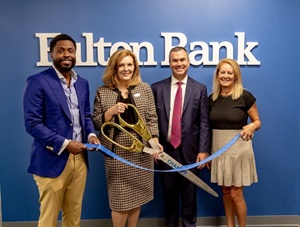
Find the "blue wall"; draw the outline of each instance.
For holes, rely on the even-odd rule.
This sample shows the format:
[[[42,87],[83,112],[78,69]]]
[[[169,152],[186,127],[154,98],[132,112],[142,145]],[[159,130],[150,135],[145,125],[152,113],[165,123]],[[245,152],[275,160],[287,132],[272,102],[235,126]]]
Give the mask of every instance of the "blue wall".
[[[69,33],[77,42],[85,43],[82,33],[92,33],[95,44],[101,36],[108,42],[150,42],[154,47],[154,57],[157,62],[157,66],[142,66],[141,70],[144,81],[151,83],[170,75],[170,69],[160,64],[164,59],[164,39],[161,35],[162,32],[178,32],[185,35],[188,42],[202,41],[206,43],[228,41],[234,46],[234,58],[237,58],[237,39],[234,32],[242,32],[246,34],[246,42],[258,42],[258,46],[250,52],[262,63],[256,66],[242,65],[244,86],[256,96],[263,128],[255,134],[254,143],[259,179],[259,183],[245,189],[249,215],[300,215],[300,169],[299,164],[300,156],[299,131],[300,125],[299,116],[299,83],[300,1],[296,0],[230,0],[226,1],[218,0],[201,1],[197,0],[188,0],[184,1],[170,0],[159,1],[155,0],[101,1],[97,0],[83,1],[36,1],[0,0],[0,63],[1,67],[0,82],[0,99],[1,103],[0,120],[0,143],[1,147],[0,170],[0,180],[2,196],[2,212],[4,222],[19,221],[33,221],[38,219],[38,192],[31,175],[26,173],[30,154],[31,137],[25,133],[22,112],[22,98],[26,77],[46,68],[35,66],[40,59],[39,39],[35,37],[35,33]],[[83,208],[83,219],[99,219],[110,218],[104,173],[103,158],[100,153],[95,152],[90,154],[91,169],[89,173]],[[198,217],[224,216],[221,199],[213,197],[199,189],[198,204]],[[89,80],[92,105],[96,89],[100,84],[104,66],[77,67],[76,71]],[[190,68],[189,75],[207,85],[210,93],[215,65],[197,65]],[[161,192],[159,180],[157,176],[155,199],[143,207],[141,217],[162,217]],[[209,172],[205,169],[200,177],[209,183]],[[219,57],[224,57],[226,52],[222,49]],[[93,59],[97,61],[96,48]],[[109,55],[109,47],[106,51],[106,59]],[[212,185],[219,193],[219,187]],[[178,44],[175,38],[173,45]]]

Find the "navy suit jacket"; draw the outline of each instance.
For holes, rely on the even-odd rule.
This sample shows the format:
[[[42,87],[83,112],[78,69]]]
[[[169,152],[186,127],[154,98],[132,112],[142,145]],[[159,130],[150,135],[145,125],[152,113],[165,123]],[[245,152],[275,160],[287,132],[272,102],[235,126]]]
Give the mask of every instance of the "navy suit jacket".
[[[206,86],[189,77],[188,78],[186,88],[182,113],[182,120],[181,124],[182,128],[182,149],[184,157],[188,164],[195,163],[199,152],[206,152],[210,153],[211,137],[209,122],[209,107]],[[171,76],[170,77],[161,81],[154,83],[151,87],[153,91],[156,104],[159,126],[159,139],[161,144],[165,147],[167,143],[167,138],[169,125],[170,111]]]
[[[73,129],[71,115],[68,106],[67,99],[59,78],[53,67],[50,68],[35,75],[31,76],[27,79],[25,91],[23,98],[24,116],[25,126],[26,130],[34,139],[31,149],[31,157],[28,172],[34,174],[41,176],[54,178],[60,175],[64,169],[70,153],[64,150],[59,156],[58,153],[65,139],[72,139]],[[94,132],[93,124],[91,119],[89,97],[89,88],[88,81],[78,76],[74,85],[78,99],[80,118],[82,129],[83,142],[87,142],[87,138],[88,134]],[[87,152],[85,152],[86,161],[88,165]]]

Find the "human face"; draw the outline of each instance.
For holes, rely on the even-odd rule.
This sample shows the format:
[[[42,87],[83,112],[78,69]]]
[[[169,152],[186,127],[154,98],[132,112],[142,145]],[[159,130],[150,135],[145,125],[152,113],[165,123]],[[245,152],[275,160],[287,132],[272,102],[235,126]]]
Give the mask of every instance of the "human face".
[[[63,74],[67,73],[75,66],[76,62],[76,50],[74,45],[71,41],[67,40],[61,40],[56,43],[56,44],[51,55],[52,60],[55,67],[55,68]]]
[[[181,50],[177,51],[171,52],[170,57],[170,66],[172,73],[173,76],[178,80],[183,80],[187,74],[188,68],[190,64],[187,53],[183,50]]]
[[[119,62],[117,74],[119,81],[123,84],[127,84],[131,79],[133,75],[135,68],[134,61],[132,57],[130,56],[126,56]]]
[[[217,76],[219,82],[222,88],[232,89],[234,85],[235,81],[235,77],[232,66],[230,64],[226,63],[225,63],[220,66],[220,69]]]

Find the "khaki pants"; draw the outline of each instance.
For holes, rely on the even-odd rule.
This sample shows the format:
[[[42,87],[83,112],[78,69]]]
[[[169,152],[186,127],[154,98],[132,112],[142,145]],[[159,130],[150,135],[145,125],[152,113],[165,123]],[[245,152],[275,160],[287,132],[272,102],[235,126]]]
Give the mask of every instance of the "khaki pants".
[[[58,216],[61,209],[62,213],[62,227],[80,227],[80,221],[83,195],[85,187],[87,174],[87,169],[83,154],[77,155],[70,154],[66,166],[64,170],[60,176],[56,178],[50,178],[33,175],[35,181],[38,187],[40,198],[39,197],[40,207],[40,215],[38,223],[38,227],[56,227]]]

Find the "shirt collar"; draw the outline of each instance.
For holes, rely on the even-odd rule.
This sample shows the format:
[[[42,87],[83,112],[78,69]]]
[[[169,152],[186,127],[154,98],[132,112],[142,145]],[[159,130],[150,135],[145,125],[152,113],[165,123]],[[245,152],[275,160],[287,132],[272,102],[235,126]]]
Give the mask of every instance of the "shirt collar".
[[[178,80],[172,75],[171,78],[171,85],[174,85],[178,82],[180,81]],[[184,84],[187,84],[188,75],[186,76],[185,77],[181,82]]]
[[[55,70],[57,74],[59,79],[61,80],[65,80],[65,77],[56,69],[54,65],[52,65],[53,69]],[[72,68],[70,72],[72,78],[76,81],[77,79],[77,74]]]

